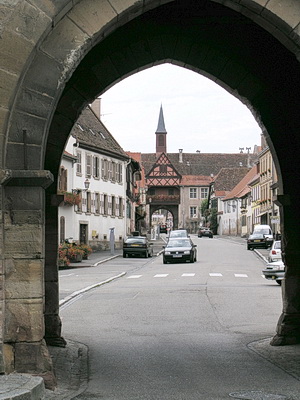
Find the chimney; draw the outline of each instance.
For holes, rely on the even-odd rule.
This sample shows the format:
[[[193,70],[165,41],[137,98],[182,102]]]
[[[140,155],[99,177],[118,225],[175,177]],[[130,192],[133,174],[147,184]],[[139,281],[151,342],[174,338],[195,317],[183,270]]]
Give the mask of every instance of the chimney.
[[[94,113],[95,113],[99,120],[101,120],[101,98],[96,98],[92,104],[91,103],[91,107]]]
[[[179,162],[182,163],[183,161],[183,155],[182,152],[183,154],[183,149],[179,149]]]

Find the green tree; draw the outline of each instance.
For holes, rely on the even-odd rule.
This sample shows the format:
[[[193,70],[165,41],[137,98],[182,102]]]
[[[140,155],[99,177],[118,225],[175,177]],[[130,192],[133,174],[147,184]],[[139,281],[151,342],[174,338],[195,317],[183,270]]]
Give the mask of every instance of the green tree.
[[[210,210],[209,219],[210,229],[214,232],[212,233],[217,234],[218,223],[217,216],[217,208],[212,208]]]
[[[199,209],[201,214],[201,216],[205,216],[206,213],[208,208],[208,199],[205,199],[201,201]]]

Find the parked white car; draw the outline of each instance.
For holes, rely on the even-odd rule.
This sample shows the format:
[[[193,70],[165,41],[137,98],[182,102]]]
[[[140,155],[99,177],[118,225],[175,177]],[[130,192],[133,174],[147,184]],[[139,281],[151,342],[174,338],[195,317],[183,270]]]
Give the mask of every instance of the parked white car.
[[[274,241],[269,253],[268,260],[270,262],[280,261],[282,260],[281,247],[281,241]]]

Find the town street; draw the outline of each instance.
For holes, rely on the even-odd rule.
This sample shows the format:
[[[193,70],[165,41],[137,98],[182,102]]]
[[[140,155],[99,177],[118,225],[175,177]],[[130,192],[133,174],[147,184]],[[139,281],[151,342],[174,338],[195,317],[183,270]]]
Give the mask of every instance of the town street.
[[[89,381],[87,390],[76,399],[135,400],[149,399],[158,400],[180,399],[193,400],[200,399],[211,400],[235,398],[254,399],[299,399],[299,381],[253,351],[249,344],[273,336],[281,308],[281,287],[275,283],[265,280],[261,274],[264,264],[254,252],[245,250],[247,245],[217,238],[211,239],[192,236],[198,250],[198,262],[191,264],[163,264],[161,256],[147,259],[119,257],[97,267],[74,270],[60,271],[61,291],[66,294],[80,282],[90,284],[87,275],[92,274],[95,282],[101,280],[101,269],[111,270],[116,276],[122,272],[127,272],[122,277],[79,296],[62,308],[63,337],[86,344],[89,348]]]

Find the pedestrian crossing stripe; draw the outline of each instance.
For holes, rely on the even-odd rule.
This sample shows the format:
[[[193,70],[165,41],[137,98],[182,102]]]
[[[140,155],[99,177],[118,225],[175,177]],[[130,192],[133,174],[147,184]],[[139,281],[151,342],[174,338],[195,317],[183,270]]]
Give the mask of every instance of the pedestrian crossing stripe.
[[[169,276],[169,274],[158,274],[154,275],[154,278],[165,278]],[[195,273],[184,273],[180,276],[183,277],[193,277],[197,274]],[[128,279],[137,279],[142,277],[144,275],[131,275],[126,278]],[[233,275],[237,278],[248,278],[248,275],[246,274],[235,274]],[[209,276],[214,277],[221,277],[224,275],[221,273],[209,273]],[[264,277],[262,274],[261,276],[264,278]]]

